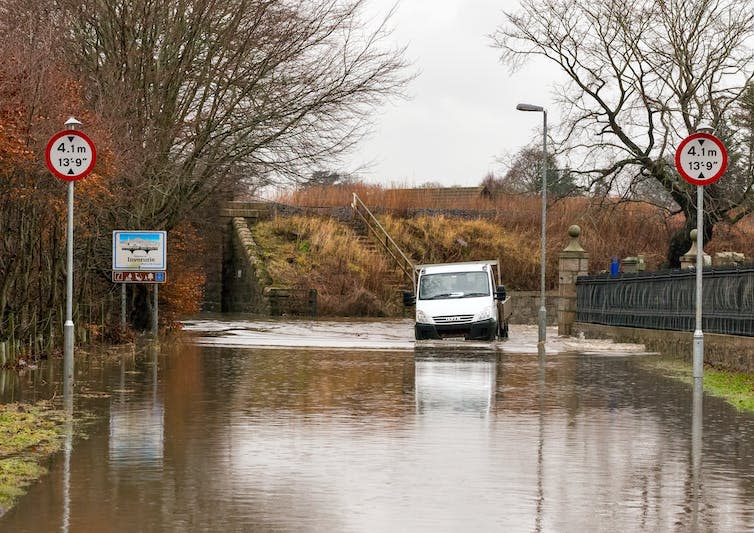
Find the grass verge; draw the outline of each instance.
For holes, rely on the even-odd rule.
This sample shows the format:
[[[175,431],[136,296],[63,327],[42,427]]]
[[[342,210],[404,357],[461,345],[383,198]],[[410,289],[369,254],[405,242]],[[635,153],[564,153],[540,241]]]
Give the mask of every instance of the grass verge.
[[[721,398],[739,410],[747,412],[754,412],[754,375],[743,373],[719,370],[705,365],[703,383],[705,392],[713,396]],[[661,358],[645,360],[642,365],[651,370],[656,371],[667,377],[691,384],[693,380],[693,370],[691,364],[682,360]]]
[[[51,402],[43,401],[32,404],[24,404],[16,403],[0,405],[0,516],[8,510],[24,492],[27,486],[46,473],[46,469],[42,464],[49,456],[60,449],[62,442],[63,424],[65,420],[65,412],[53,408]]]

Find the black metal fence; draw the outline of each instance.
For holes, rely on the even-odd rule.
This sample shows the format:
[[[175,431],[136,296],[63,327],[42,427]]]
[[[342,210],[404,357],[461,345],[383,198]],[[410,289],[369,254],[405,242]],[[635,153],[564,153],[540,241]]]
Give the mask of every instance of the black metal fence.
[[[617,326],[682,331],[693,331],[695,327],[696,272],[692,269],[647,273],[621,274],[616,277],[605,274],[579,277],[576,282],[577,294],[577,321],[581,322]],[[707,267],[703,271],[702,327],[704,332],[746,336],[754,336],[754,264],[743,267]]]

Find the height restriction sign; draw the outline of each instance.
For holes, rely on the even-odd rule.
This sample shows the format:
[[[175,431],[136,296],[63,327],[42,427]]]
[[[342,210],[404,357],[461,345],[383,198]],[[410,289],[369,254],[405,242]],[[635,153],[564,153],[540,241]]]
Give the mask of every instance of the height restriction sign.
[[[713,135],[706,133],[695,133],[685,138],[678,147],[675,154],[675,165],[682,178],[693,185],[702,186],[714,183],[724,174],[728,165],[728,153],[721,140]]]
[[[96,150],[93,143],[89,137],[81,132],[73,130],[64,130],[55,134],[48,142],[45,154],[47,167],[54,175],[63,180],[70,181],[75,181],[83,178],[91,172],[96,161]]]

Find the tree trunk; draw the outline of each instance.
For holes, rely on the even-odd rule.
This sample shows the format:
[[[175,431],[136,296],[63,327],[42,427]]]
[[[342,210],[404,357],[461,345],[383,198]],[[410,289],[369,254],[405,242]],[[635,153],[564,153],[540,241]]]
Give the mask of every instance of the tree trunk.
[[[696,218],[695,214],[686,217],[686,221],[683,227],[672,236],[669,245],[667,255],[667,268],[681,268],[681,257],[687,253],[692,246],[692,242],[690,232],[697,228]],[[712,239],[714,227],[714,223],[705,215],[703,229],[703,244],[705,245]]]

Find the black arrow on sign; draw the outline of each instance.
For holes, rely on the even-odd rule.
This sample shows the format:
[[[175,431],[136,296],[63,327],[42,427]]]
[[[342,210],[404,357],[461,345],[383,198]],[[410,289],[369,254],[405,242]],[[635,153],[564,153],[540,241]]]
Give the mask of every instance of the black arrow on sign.
[[[700,173],[700,174],[697,179],[702,180],[706,179],[706,178],[703,173]]]
[[[73,142],[74,138],[74,136],[68,136],[68,138],[69,142]]]
[[[69,169],[68,174],[69,175],[74,175],[74,171],[71,169]]]

